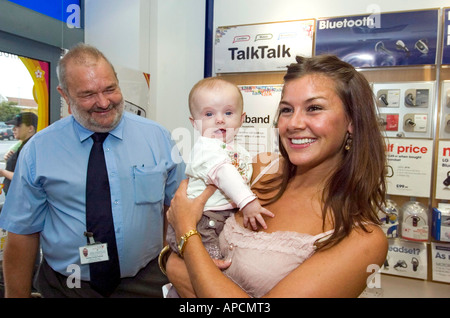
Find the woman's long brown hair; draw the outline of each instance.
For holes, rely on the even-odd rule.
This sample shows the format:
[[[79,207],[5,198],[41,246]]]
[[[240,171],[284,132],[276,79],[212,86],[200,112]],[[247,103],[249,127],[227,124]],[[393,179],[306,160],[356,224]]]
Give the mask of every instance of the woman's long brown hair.
[[[368,232],[366,224],[379,224],[378,212],[384,204],[386,191],[385,178],[385,169],[386,161],[384,140],[378,125],[376,105],[371,87],[363,75],[356,71],[354,67],[332,55],[322,55],[309,58],[296,57],[297,62],[290,65],[284,78],[284,83],[311,74],[318,74],[327,76],[334,81],[336,92],[344,104],[345,110],[353,125],[352,146],[350,150],[341,149],[344,153],[342,162],[326,182],[322,200],[323,229],[325,225],[327,213],[331,211],[334,228],[333,234],[327,239],[315,244],[319,249],[333,246],[349,235],[356,226]],[[284,192],[289,182],[294,176],[296,172],[296,166],[291,163],[281,142],[279,142],[280,152],[284,158],[283,173],[261,183],[255,190],[261,193],[276,193],[264,202],[264,206],[279,199]]]

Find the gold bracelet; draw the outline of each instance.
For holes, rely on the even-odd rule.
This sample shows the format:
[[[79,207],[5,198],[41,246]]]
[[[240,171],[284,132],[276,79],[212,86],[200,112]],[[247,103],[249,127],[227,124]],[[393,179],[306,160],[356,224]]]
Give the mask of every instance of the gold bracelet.
[[[181,237],[180,242],[178,245],[179,256],[180,255],[182,259],[183,257],[185,248],[187,244],[188,239],[192,236],[194,235],[198,235],[201,239],[201,236],[199,232],[195,229],[189,231]]]
[[[162,273],[166,276],[167,276],[166,270],[166,266],[167,260],[170,255],[171,250],[169,245],[166,245],[161,251],[158,257],[158,261],[159,267]]]

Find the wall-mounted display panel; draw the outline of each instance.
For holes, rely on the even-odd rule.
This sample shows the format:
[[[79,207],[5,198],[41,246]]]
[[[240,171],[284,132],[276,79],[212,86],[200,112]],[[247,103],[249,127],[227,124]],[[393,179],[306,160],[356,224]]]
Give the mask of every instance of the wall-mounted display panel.
[[[428,10],[386,13],[374,13],[365,15],[327,18],[321,18],[316,21],[315,55],[326,53],[334,54],[356,67],[372,67],[404,65],[420,65],[435,64],[436,60],[439,14],[437,9]]]
[[[275,23],[259,24],[218,27],[216,31],[214,50],[214,61],[215,73],[255,72],[268,71],[285,71],[287,66],[295,61],[295,56],[299,55],[308,57],[312,55],[314,28],[315,20],[301,20]]]
[[[433,115],[435,107],[435,82],[406,82],[398,83],[373,83],[372,85],[379,111],[379,120],[380,126],[387,137],[431,138],[432,138],[434,129],[433,124]]]

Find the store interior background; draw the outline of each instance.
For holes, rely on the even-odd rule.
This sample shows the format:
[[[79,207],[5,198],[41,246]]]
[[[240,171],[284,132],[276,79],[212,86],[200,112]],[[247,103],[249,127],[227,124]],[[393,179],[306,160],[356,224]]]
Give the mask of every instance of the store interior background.
[[[206,0],[84,0],[84,41],[97,47],[107,55],[113,64],[150,74],[150,99],[147,117],[160,123],[171,131],[181,127],[187,128],[192,132],[187,104],[187,97],[192,86],[204,76],[205,36],[205,18]],[[374,11],[387,12],[450,7],[450,0],[430,0],[426,1],[412,0],[317,0],[313,1],[299,0],[214,0],[214,27],[223,26],[274,22],[315,18],[345,16],[370,13]],[[382,275],[381,286],[381,294],[369,294],[368,297],[450,297],[450,284],[432,282],[386,275]],[[43,35],[36,35],[33,40],[39,41]],[[44,35],[46,30],[39,30]]]

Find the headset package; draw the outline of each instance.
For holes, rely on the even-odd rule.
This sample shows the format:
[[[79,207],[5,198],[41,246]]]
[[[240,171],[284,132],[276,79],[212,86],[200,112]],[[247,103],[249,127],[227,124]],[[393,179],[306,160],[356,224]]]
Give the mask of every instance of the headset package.
[[[440,203],[438,208],[433,208],[432,217],[432,235],[434,239],[439,241],[446,242],[450,242],[450,204],[446,204]]]
[[[417,241],[427,241],[429,232],[428,223],[427,209],[424,205],[419,202],[415,201],[410,201],[405,203],[402,207],[402,221],[401,228],[402,238]]]

